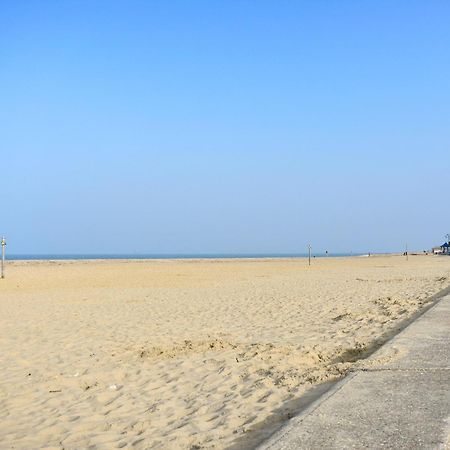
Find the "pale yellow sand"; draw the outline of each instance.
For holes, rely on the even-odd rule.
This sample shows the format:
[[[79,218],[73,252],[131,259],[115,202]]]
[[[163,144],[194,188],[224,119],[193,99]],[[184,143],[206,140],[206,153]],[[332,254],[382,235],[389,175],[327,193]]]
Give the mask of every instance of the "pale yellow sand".
[[[33,449],[44,447],[71,449],[154,448],[184,449],[237,447],[250,448],[273,429],[273,424],[288,417],[295,405],[293,401],[314,384],[337,377],[375,340],[422,306],[428,298],[449,285],[450,258],[432,256],[390,257],[315,259],[310,269],[303,259],[291,260],[32,262],[14,262],[7,267],[7,279],[0,281],[0,448]]]

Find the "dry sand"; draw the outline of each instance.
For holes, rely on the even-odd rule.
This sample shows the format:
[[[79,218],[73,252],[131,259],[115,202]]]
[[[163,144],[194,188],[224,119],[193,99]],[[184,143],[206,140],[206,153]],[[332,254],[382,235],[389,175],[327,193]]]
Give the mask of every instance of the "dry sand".
[[[0,449],[35,449],[45,447],[62,449],[162,448],[175,449],[226,448],[251,448],[294,412],[298,405],[295,400],[314,385],[340,377],[383,335],[426,304],[431,296],[449,285],[450,258],[431,256],[402,257],[401,256],[315,259],[310,269],[305,260],[243,260],[15,262],[8,265],[6,279],[0,281]]]

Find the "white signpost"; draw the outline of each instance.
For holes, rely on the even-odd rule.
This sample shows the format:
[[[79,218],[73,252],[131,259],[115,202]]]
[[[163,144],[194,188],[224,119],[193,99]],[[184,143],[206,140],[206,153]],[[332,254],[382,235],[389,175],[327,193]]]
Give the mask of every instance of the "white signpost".
[[[3,280],[4,276],[4,272],[5,258],[5,251],[6,241],[4,237],[3,236],[1,241],[2,251],[1,268],[1,277]]]

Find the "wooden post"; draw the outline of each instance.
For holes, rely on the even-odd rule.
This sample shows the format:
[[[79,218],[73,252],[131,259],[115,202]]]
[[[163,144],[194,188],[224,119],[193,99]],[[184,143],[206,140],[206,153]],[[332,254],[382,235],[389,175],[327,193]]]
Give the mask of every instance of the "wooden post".
[[[3,280],[4,276],[4,272],[5,258],[5,251],[6,241],[4,237],[3,236],[1,241],[2,251],[1,268],[1,277]]]

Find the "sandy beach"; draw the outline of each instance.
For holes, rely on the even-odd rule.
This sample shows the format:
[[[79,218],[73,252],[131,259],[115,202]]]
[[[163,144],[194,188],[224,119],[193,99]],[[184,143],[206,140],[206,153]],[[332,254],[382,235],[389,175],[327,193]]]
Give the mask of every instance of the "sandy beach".
[[[430,301],[431,297],[450,285],[450,257],[422,256],[387,256],[314,259],[310,268],[305,259],[232,260],[18,261],[8,263],[5,279],[0,284],[0,449],[109,449],[113,448],[148,449],[252,448],[295,412],[298,399],[316,385],[342,377],[368,351]]]

